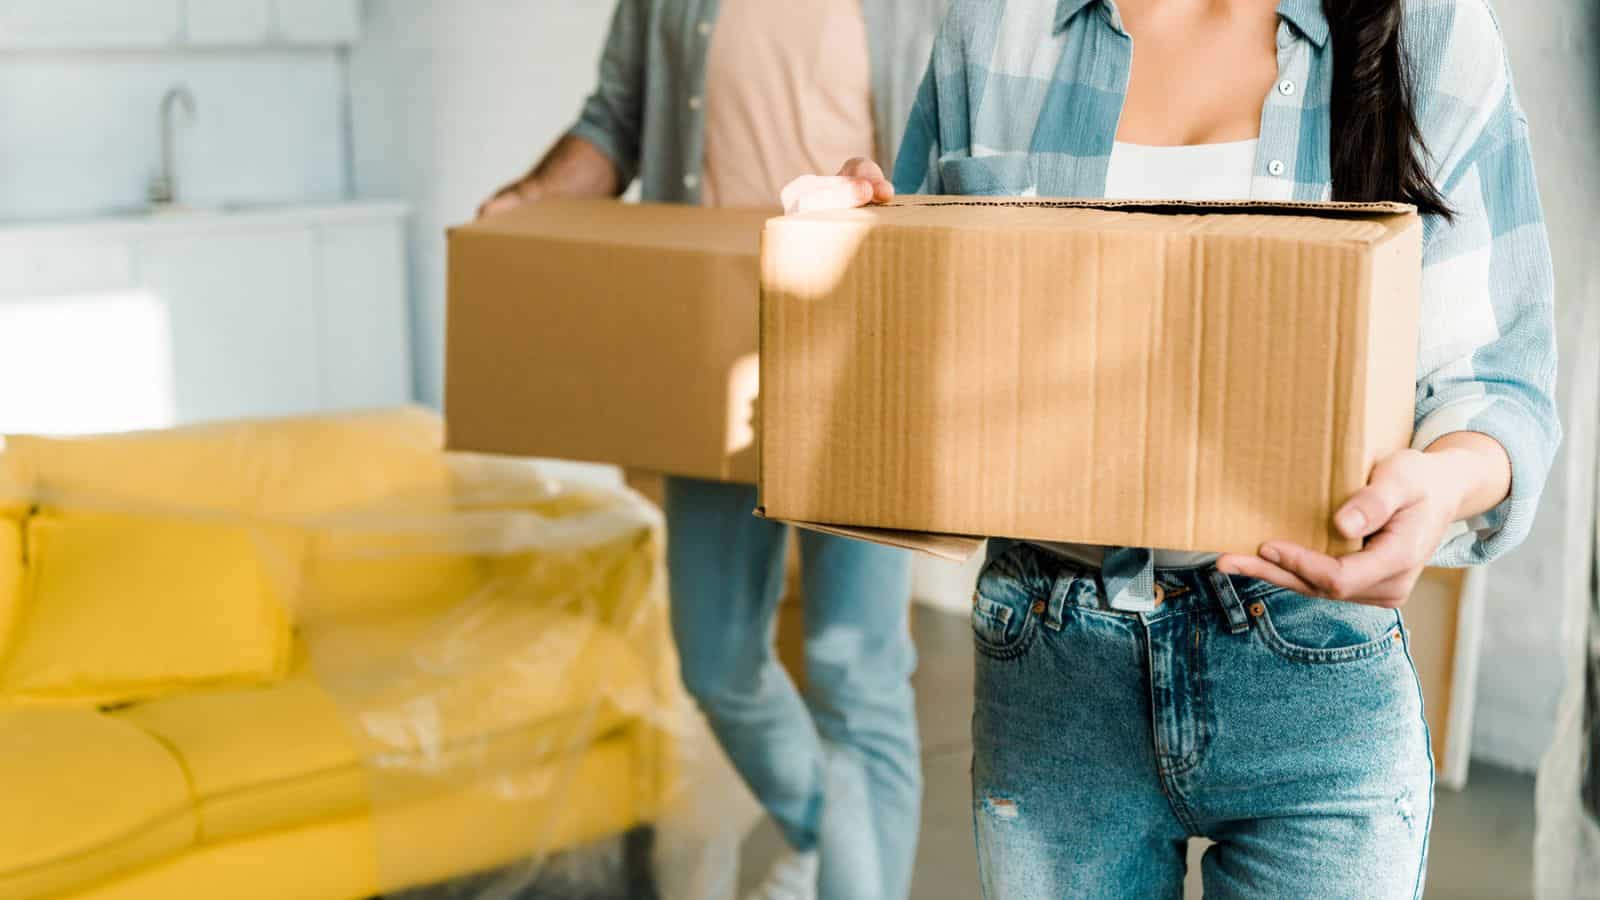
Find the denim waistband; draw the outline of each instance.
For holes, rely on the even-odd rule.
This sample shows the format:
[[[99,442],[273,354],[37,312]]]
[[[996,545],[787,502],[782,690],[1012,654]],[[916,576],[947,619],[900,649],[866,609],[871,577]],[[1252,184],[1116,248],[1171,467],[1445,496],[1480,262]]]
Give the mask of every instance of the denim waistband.
[[[1116,615],[1152,620],[1204,611],[1219,611],[1232,631],[1248,629],[1249,607],[1263,597],[1279,590],[1273,584],[1242,576],[1223,574],[1212,565],[1184,568],[1156,568],[1155,577],[1162,603],[1152,612],[1135,613],[1112,609],[1098,570],[1026,543],[991,542],[990,567],[995,574],[1019,580],[1036,596],[1049,596],[1047,618],[1059,619],[1067,604]]]

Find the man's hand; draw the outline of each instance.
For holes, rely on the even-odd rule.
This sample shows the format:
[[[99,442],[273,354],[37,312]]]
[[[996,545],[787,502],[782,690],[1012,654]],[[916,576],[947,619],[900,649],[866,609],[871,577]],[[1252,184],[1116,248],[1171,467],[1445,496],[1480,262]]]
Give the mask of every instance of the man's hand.
[[[816,211],[850,209],[876,202],[887,202],[895,197],[895,189],[878,164],[863,158],[854,158],[845,163],[836,176],[804,175],[790,182],[781,192],[781,200],[786,215]]]
[[[1259,556],[1225,555],[1216,564],[1221,571],[1260,579],[1300,594],[1391,608],[1403,607],[1452,524],[1497,506],[1510,490],[1510,463],[1501,445],[1482,434],[1460,433],[1447,436],[1424,453],[1407,449],[1384,459],[1375,469],[1367,487],[1356,493],[1336,514],[1334,524],[1341,535],[1366,542],[1363,550],[1338,559],[1288,542],[1274,541],[1261,546]]]
[[[564,197],[616,197],[626,188],[616,164],[602,151],[588,140],[569,134],[558,141],[529,173],[500,189],[478,207],[477,218],[499,214],[546,198]]]
[[[535,201],[539,198],[541,191],[537,181],[530,176],[508,184],[498,190],[478,207],[476,215],[479,219],[514,209]]]

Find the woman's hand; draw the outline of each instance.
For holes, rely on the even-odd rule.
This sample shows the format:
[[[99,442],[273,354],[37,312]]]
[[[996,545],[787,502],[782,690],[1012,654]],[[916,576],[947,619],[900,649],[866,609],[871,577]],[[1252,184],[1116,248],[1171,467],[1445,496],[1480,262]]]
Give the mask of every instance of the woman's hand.
[[[786,215],[808,212],[854,208],[876,202],[887,202],[895,196],[894,187],[877,164],[864,158],[854,158],[845,163],[837,176],[804,175],[790,182],[781,192],[781,199]]]
[[[1499,504],[1510,490],[1510,462],[1503,448],[1491,438],[1472,432],[1448,435],[1423,452],[1404,450],[1385,459],[1375,469],[1368,486],[1356,494],[1335,516],[1335,527],[1345,538],[1366,540],[1363,550],[1338,559],[1288,542],[1272,541],[1260,548],[1259,556],[1227,555],[1218,561],[1218,570],[1260,579],[1300,594],[1391,608],[1402,607],[1453,523],[1481,514]]]

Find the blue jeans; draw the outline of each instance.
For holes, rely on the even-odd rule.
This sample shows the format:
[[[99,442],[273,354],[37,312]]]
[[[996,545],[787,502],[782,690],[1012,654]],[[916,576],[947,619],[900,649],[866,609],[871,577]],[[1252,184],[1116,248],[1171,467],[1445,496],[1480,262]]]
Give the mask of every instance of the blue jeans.
[[[909,633],[910,557],[904,552],[809,532],[801,532],[807,690],[803,699],[774,654],[774,621],[784,582],[787,527],[753,517],[754,487],[674,478],[667,480],[665,501],[673,628],[682,661],[682,677],[733,764],[793,847],[820,852],[819,896],[832,900],[903,900],[909,891],[920,818],[921,769],[911,676],[916,660]]]
[[[1419,687],[1401,620],[1395,611],[1312,599],[1209,569],[1157,570],[1165,600],[1154,613],[1122,613],[1107,607],[1095,574],[1028,544],[996,544],[980,580],[971,612],[977,652],[973,782],[974,813],[984,893],[991,900],[1082,898],[1182,898],[1187,839],[1202,836],[1217,842],[1204,856],[1203,874],[1207,898],[1415,898],[1421,895],[1433,794],[1433,769]]]

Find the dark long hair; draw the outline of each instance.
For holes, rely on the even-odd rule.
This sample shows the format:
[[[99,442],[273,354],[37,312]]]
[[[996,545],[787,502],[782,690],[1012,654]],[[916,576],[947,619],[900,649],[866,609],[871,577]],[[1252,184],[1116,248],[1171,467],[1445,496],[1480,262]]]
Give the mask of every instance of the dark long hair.
[[[1334,199],[1350,201],[1400,201],[1416,205],[1421,212],[1449,217],[1453,211],[1427,171],[1426,153],[1417,116],[1413,73],[1401,42],[1403,0],[1323,0],[1325,12],[1332,28],[1333,58],[1331,164]]]

